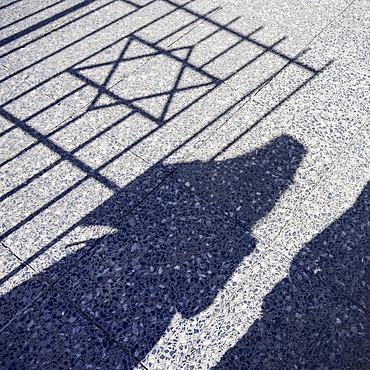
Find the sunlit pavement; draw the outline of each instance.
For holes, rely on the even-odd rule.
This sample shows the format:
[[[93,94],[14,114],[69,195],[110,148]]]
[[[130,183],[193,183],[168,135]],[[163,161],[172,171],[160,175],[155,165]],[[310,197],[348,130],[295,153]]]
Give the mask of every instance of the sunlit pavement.
[[[189,0],[4,0],[0,2],[0,166],[1,236],[0,369],[360,369],[370,369],[370,2],[366,0]]]

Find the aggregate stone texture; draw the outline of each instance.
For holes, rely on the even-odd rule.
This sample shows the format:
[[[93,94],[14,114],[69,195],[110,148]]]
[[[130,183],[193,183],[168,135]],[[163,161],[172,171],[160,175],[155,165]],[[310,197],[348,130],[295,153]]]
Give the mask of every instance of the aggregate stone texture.
[[[58,283],[56,288],[65,294],[120,342],[124,344],[141,360],[157,342],[176,313],[187,319],[197,315],[210,306],[219,292],[245,257],[252,253],[256,247],[256,241],[247,231],[236,226],[234,222],[224,217],[206,203],[190,193],[184,191],[178,184],[168,180],[164,183],[118,226],[116,232],[106,237],[93,253],[88,255],[63,278]],[[196,333],[200,331],[206,320],[199,320]],[[231,291],[225,291],[224,296],[230,295]],[[216,305],[222,305],[222,298]],[[207,315],[214,315],[214,310]]]
[[[329,314],[328,318],[323,324],[322,331],[316,344],[316,348],[311,362],[306,364],[318,369],[334,368],[347,369],[367,369],[370,364],[370,360],[368,355],[368,351],[370,344],[369,331],[370,319],[369,312],[347,300],[343,299],[337,303],[335,307]]]
[[[273,245],[286,254],[299,259],[302,266],[340,292],[346,295],[359,305],[367,309],[369,305],[369,279],[368,275],[369,253],[368,249],[369,241],[369,167],[368,162],[359,157],[353,157],[348,154],[343,156],[323,180],[319,187],[314,191],[296,214],[281,232]]]
[[[296,264],[275,251],[269,251],[252,272],[208,328],[204,331],[196,344],[178,366],[178,368],[188,368],[188,364],[192,364],[196,368],[226,369],[275,368],[280,369],[287,368],[304,367],[305,361],[309,367],[317,340],[330,312],[338,300],[338,295],[318,279],[314,279]],[[214,333],[218,333],[219,338],[215,339]]]
[[[1,357],[0,364],[3,369],[16,368],[38,369],[73,368],[88,368],[99,369],[106,368],[125,369],[132,368],[138,363],[129,356],[100,330],[53,290],[49,290],[46,294],[39,298],[36,303],[27,310],[0,334],[1,340]]]
[[[13,251],[26,263],[32,263],[33,268],[39,272],[54,262],[74,253],[76,258],[93,246],[96,240],[107,233],[148,193],[160,182],[165,175],[155,167],[151,168],[148,164],[105,135],[97,135],[91,140],[94,130],[86,127],[85,132],[88,137],[79,136],[79,141],[75,142],[76,147],[69,145],[76,134],[74,126],[68,126],[58,132],[59,136],[53,140],[45,139],[47,146],[39,143],[1,167],[2,183],[2,226],[2,240],[5,245],[12,246]],[[99,223],[99,214],[107,215],[102,224]],[[57,145],[60,150],[51,150]],[[97,210],[97,205],[105,204]],[[55,151],[62,154],[56,156]]]
[[[60,0],[56,1],[6,0],[0,6],[0,369],[72,368],[173,370],[182,369],[369,369],[369,230],[370,50],[369,45],[370,9],[369,0]]]
[[[0,283],[0,330],[14,317],[17,315],[40,294],[47,286],[42,280],[34,276],[35,272],[27,266],[26,266],[7,248],[0,244],[0,253],[1,257],[0,264],[1,268]],[[29,282],[27,289],[15,289],[21,284],[27,281]]]

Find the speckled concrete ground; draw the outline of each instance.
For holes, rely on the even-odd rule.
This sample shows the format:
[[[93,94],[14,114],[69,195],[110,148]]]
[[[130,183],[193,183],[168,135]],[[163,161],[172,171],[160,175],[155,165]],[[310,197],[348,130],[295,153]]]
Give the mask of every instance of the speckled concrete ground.
[[[31,0],[1,0],[0,5],[0,169],[1,173],[0,316],[0,369],[350,369],[370,369],[370,4],[369,0]]]

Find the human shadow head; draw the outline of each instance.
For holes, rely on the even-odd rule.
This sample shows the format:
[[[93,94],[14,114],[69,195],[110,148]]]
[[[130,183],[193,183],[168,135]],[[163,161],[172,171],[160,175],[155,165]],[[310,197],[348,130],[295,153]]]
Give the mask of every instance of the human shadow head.
[[[289,135],[283,135],[266,144],[264,147],[258,148],[249,153],[229,159],[204,161],[196,160],[187,163],[181,164],[172,176],[175,182],[181,184],[186,191],[194,194],[230,217],[237,220],[245,227],[249,229],[260,219],[269,213],[283,193],[293,181],[295,173],[305,154],[305,147]],[[112,225],[117,216],[126,212],[127,194],[134,194],[141,187],[149,187],[158,169],[166,173],[173,166],[157,165],[147,171],[123,189],[123,191],[112,197],[80,221],[82,225],[98,224],[103,225]]]
[[[369,314],[370,300],[369,270],[370,234],[370,184],[368,182],[352,207],[304,246],[294,259],[291,265],[288,277],[279,282],[265,298],[262,306],[264,315],[254,323],[236,345],[223,355],[221,360],[213,369],[217,370],[232,369],[280,369],[293,368],[316,369],[368,369],[370,365],[369,353],[370,343],[370,318]]]
[[[81,220],[80,225],[114,225],[116,231],[105,237],[54,286],[64,294],[112,337],[119,342],[138,359],[144,358],[159,340],[175,316],[180,326],[185,324],[183,319],[192,319],[210,307],[219,293],[246,256],[256,249],[256,242],[250,232],[254,223],[269,212],[291,182],[305,152],[304,147],[290,136],[281,136],[262,147],[242,156],[222,161],[201,162],[197,160],[182,164],[178,170],[162,183],[145,199],[127,214],[127,204],[137,189],[149,184],[157,168],[150,169]],[[53,276],[59,264],[70,265],[74,256],[70,256],[50,267],[46,273]],[[28,282],[16,288],[19,297],[27,288]],[[206,321],[200,320],[195,330],[200,330]]]

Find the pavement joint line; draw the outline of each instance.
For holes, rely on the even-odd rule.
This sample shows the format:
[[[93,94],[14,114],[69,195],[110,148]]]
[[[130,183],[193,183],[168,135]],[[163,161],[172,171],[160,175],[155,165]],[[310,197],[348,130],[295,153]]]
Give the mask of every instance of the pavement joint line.
[[[54,283],[50,285],[51,289],[55,291],[58,294],[66,301],[71,305],[73,306],[75,310],[98,329],[104,333],[104,335],[121,348],[126,354],[134,359],[137,363],[139,365],[144,369],[146,370],[150,370],[135,356],[125,347],[121,344],[121,342],[117,340],[112,336],[100,325],[94,320],[77,305],[64,294],[64,292],[60,291],[56,286],[55,288],[55,283]]]
[[[1,80],[0,79],[0,83],[30,68],[35,66],[39,63],[59,53],[64,50],[68,49],[70,46],[74,45],[99,32],[117,22],[125,18],[138,11],[140,9],[136,9],[129,13],[110,23],[99,28],[77,40],[74,41],[69,44],[62,47],[62,48],[55,51],[45,57],[15,72],[11,75]],[[30,44],[46,36],[55,31],[58,31],[69,24],[63,24],[62,26],[54,30],[49,31],[45,34],[41,35],[41,36],[34,39],[25,44],[21,47],[13,50],[16,51],[19,49],[24,48]],[[10,51],[0,55],[1,59],[14,51]],[[84,18],[87,15],[85,14],[80,17],[80,18],[74,19],[71,23],[75,22],[81,18]],[[64,72],[60,72],[51,77],[53,78],[62,73]],[[146,4],[146,6],[156,1],[158,0],[152,0],[150,3]],[[81,63],[83,60],[77,63]],[[89,58],[92,56],[90,54]]]
[[[308,198],[312,195],[325,180],[328,176],[332,176],[333,172],[329,172],[334,170],[341,158],[343,158],[351,145],[359,136],[361,131],[368,123],[370,118],[365,118],[365,119],[360,127],[349,139],[347,143],[341,148],[337,148],[337,154],[333,155],[333,159],[325,172],[317,179],[312,188],[304,198],[299,202],[295,202],[295,205],[298,204],[296,208],[290,207],[293,211],[291,215],[280,228],[276,228],[275,230],[279,230],[278,234],[269,242],[264,241],[263,237],[259,237],[255,235],[242,224],[227,214],[210,205],[208,202],[186,188],[184,187],[188,193],[199,198],[225,217],[229,218],[234,221],[236,225],[246,230],[256,239],[267,245],[268,247],[259,257],[258,261],[254,263],[253,267],[265,257],[269,248],[288,258],[288,260],[293,261],[295,257],[286,256],[284,252],[279,250],[276,246],[276,239],[280,236],[282,232],[307,202]],[[40,293],[25,307],[17,312],[10,320],[0,331],[0,333],[4,331],[15,321],[24,314],[27,309],[36,304],[36,301],[44,294],[51,289],[59,294],[67,301],[81,314],[88,320],[96,326],[99,330],[103,331],[106,336],[115,343],[130,356],[134,358],[142,368],[148,370],[148,369],[145,365],[122,346],[119,342],[115,342],[113,338],[91,318],[66,297],[64,297],[64,293],[58,291],[56,284],[62,277],[70,273],[71,269],[84,258],[95,250],[99,242],[110,235],[114,228],[113,226],[106,234],[99,238],[95,239],[95,243],[74,263],[56,280],[50,283],[48,280],[43,277],[41,272],[36,274],[40,276],[38,277],[49,285]],[[147,194],[124,215],[120,219],[116,224],[121,222],[143,202],[161,186],[166,181],[175,181],[173,178],[173,174],[184,164],[185,160],[167,174],[165,173],[159,184],[155,185],[151,191]],[[218,127],[200,144],[189,154],[184,158],[188,158],[203,147],[211,138],[218,133],[221,128],[229,122],[231,118],[247,105],[253,97],[253,94],[252,97],[248,97],[246,101],[242,102],[241,106],[234,112]],[[364,312],[366,316],[370,316],[370,311],[361,305],[345,293],[340,291],[338,287],[331,283],[324,282],[324,284],[337,294],[358,307]],[[312,42],[356,1],[354,0],[339,14],[334,17],[326,26],[326,28],[321,30],[302,50],[312,43]],[[123,152],[129,152],[149,164],[152,164],[135,153],[134,148],[128,149],[111,136],[111,139],[124,148]],[[280,70],[262,85],[258,91],[262,90],[268,84],[291,62],[287,62],[281,70]],[[320,279],[320,277],[315,275],[313,271],[304,268],[299,266],[299,268],[307,273],[310,279]],[[59,123],[56,128],[62,127],[64,123],[75,117],[76,112],[82,112],[83,108],[76,110],[72,115]],[[207,323],[204,329],[199,332],[193,343],[201,336],[205,329],[211,325],[214,321],[218,314],[216,313],[212,318],[210,323]],[[327,321],[330,313],[335,308],[335,304],[330,299],[330,302],[327,315],[325,320]],[[315,346],[320,341],[324,328],[320,328],[320,334],[316,337]],[[154,56],[148,60],[141,66],[134,70],[130,75],[151,61],[156,56]],[[0,244],[8,250],[18,259],[23,263],[21,259],[16,256],[2,241]],[[234,296],[237,289],[243,283],[241,282],[236,285],[236,287],[230,296]],[[154,164],[153,167],[163,162],[164,159],[161,160]],[[186,355],[195,346],[193,345],[187,350]],[[51,133],[44,135],[40,133],[43,137],[47,137],[51,136]],[[267,114],[271,114],[277,108],[275,107]],[[125,76],[116,83],[119,83],[127,77]],[[229,85],[229,81],[224,81],[225,85]],[[110,137],[108,127],[106,135]],[[181,145],[173,151],[174,152],[183,146]],[[324,142],[327,142],[326,138],[320,139]],[[38,141],[30,146],[36,145],[40,142]],[[244,277],[243,281],[247,280],[248,277],[242,276]],[[314,352],[310,357],[314,359]],[[107,89],[108,90],[117,84],[115,84]],[[76,224],[69,229],[75,228]],[[360,156],[357,152],[355,156]],[[226,301],[229,302],[231,297]],[[204,19],[201,24],[206,21]],[[184,35],[180,37],[180,39],[185,36]],[[35,85],[37,89],[39,85]],[[86,105],[87,107],[91,102]],[[22,152],[26,151],[25,148]],[[115,160],[116,156],[112,159]],[[30,264],[29,267],[33,268]],[[294,58],[298,57],[299,54]],[[197,27],[196,25],[193,29]],[[66,126],[70,124],[69,122]]]
[[[264,85],[264,86],[271,82],[274,77],[275,75],[275,77],[288,65],[292,62],[295,62],[296,57],[292,59],[273,76],[266,82],[265,80]],[[271,47],[268,47],[265,51],[261,53],[261,55],[258,55],[257,58],[261,56],[263,53],[267,51],[271,51]],[[19,99],[20,96],[17,96],[17,97],[6,103],[7,104],[16,99]],[[247,39],[250,38],[250,35],[246,36],[243,35],[243,37]],[[121,81],[121,80],[119,81],[108,89],[108,91],[115,85]],[[218,32],[225,27],[221,28],[220,28],[215,32]],[[21,96],[28,93],[29,91],[24,92],[26,93],[21,94]],[[46,94],[49,98],[53,98],[50,95]],[[85,107],[90,104],[92,103],[90,102],[88,103],[87,103]],[[148,26],[146,25],[141,28],[142,29],[146,27]],[[58,75],[65,72],[64,71],[57,74]],[[67,118],[66,121],[71,118],[71,116]],[[202,22],[200,23],[202,23],[207,20],[207,18]],[[54,76],[47,80],[49,80],[56,76]],[[178,8],[177,7],[174,11],[178,10]],[[64,95],[63,99],[67,98]],[[223,8],[219,8],[220,11]],[[146,64],[150,61],[148,61],[144,64]],[[43,84],[47,81],[45,81],[41,84]],[[44,109],[48,109],[50,107],[48,107]],[[40,114],[40,112],[37,112],[37,114]],[[89,57],[84,60],[91,58]],[[135,71],[130,74],[132,75]],[[83,109],[84,108],[81,108],[81,112]],[[139,68],[143,67],[142,65],[141,67],[137,67]],[[78,62],[77,64],[80,63],[82,62]],[[244,68],[245,68],[245,66],[241,67]],[[227,80],[224,82],[227,83]],[[182,7],[185,7],[186,3],[185,5]],[[253,34],[255,31],[252,32],[252,33]],[[157,21],[158,19],[154,20]],[[73,94],[73,91],[72,93],[69,94]],[[38,84],[37,88],[39,86]],[[258,89],[257,93],[259,91]],[[30,119],[30,117],[27,118]],[[173,118],[172,116],[171,119]],[[9,159],[10,160],[13,158]],[[155,1],[157,0],[153,0]],[[167,1],[169,0],[165,0]]]
[[[96,245],[113,232],[116,225],[120,224],[125,218],[141,204],[161,185],[169,178],[174,170],[173,171],[164,176],[160,182],[149,192],[135,205],[122,216],[111,228],[108,232],[99,238],[96,239],[91,247],[78,259],[71,266],[71,267],[56,280],[55,283],[60,280],[63,276],[69,272],[72,267],[73,267],[91,251],[96,247]],[[52,247],[56,242],[65,236],[71,231],[78,225],[79,221],[78,221],[51,242],[42,248],[36,253],[27,259],[22,261],[23,264],[28,266],[33,261],[46,251]],[[20,266],[9,272],[5,278],[0,279],[0,285],[6,281],[20,271],[24,267]],[[3,238],[8,233],[4,233],[2,236]],[[83,178],[80,182],[84,182]],[[63,193],[60,195],[63,197]],[[4,242],[0,241],[2,244]]]
[[[13,252],[11,248],[4,243],[5,242],[0,241],[0,244],[10,253],[20,262],[23,264],[23,260],[15,253]]]
[[[51,284],[50,284],[41,291],[42,292],[37,293],[35,297],[27,304],[14,315],[1,329],[0,327],[0,334],[2,333],[10,326],[19,318],[24,315],[25,311],[29,309],[30,307],[34,305],[35,302],[51,288]]]
[[[7,247],[4,243],[0,242],[3,246],[19,260],[23,265],[31,268],[35,273],[35,275],[47,285],[45,289],[44,289],[30,302],[22,309],[17,312],[0,330],[0,334],[4,331],[16,320],[23,315],[24,315],[25,311],[35,304],[37,300],[46,294],[50,289],[55,291],[55,292],[63,297],[63,299],[70,303],[74,308],[90,322],[100,330],[104,332],[104,335],[117,344],[123,350],[130,356],[134,358],[143,368],[149,370],[119,342],[112,337],[99,325],[93,320],[62,292],[58,290],[55,286],[59,281],[63,277],[68,274],[73,267],[84,258],[87,254],[91,253],[98,243],[112,232],[114,228],[112,228],[107,234],[100,238],[96,240],[95,244],[63,274],[59,278],[53,282],[51,282],[44,278],[41,273],[33,269],[32,265],[28,264],[27,265]],[[122,218],[121,222],[124,220]]]
[[[319,186],[335,167],[338,162],[342,157],[347,150],[357,137],[361,131],[370,121],[370,116],[358,129],[351,139],[344,147],[342,151],[337,154],[336,158],[332,162],[327,170],[321,176],[316,183],[308,193],[307,195],[293,212],[291,216],[284,224],[280,229],[276,236],[272,239],[271,243],[273,244],[275,242],[282,232],[296,215],[301,208],[303,207],[307,200],[316,190]]]
[[[0,27],[0,31],[25,20],[37,14],[41,13],[46,10],[51,8],[66,1],[67,0],[58,0],[58,1],[54,3],[36,11],[23,17],[23,18],[18,19],[4,26]],[[0,9],[2,8],[1,6]]]
[[[47,292],[51,290],[55,292],[59,295],[66,301],[82,316],[99,330],[104,333],[107,338],[113,342],[120,348],[130,357],[134,359],[144,370],[150,370],[142,364],[140,360],[133,355],[118,341],[115,338],[111,337],[107,331],[93,320],[72,301],[55,287],[54,288],[55,282],[45,287],[41,292],[37,294],[35,298],[30,302],[22,309],[17,312],[0,330],[0,334],[2,333],[9,327],[19,318],[24,315],[26,311],[30,308],[35,305],[36,301],[47,294]],[[45,282],[45,280],[41,279]]]
[[[210,327],[218,316],[218,313],[230,302],[237,292],[238,289],[248,280],[248,276],[247,276],[239,282],[235,287],[232,293],[228,299],[224,302],[220,308],[219,312],[217,313],[210,319],[208,324],[206,324],[202,331],[199,331],[193,342],[194,344],[190,346],[184,354],[184,358],[188,354],[189,354],[191,350],[195,347],[197,339],[199,339],[205,330]],[[252,267],[252,271],[258,264],[258,263],[262,261],[268,252],[268,250],[264,250],[266,251],[260,255],[258,259]]]
[[[38,210],[32,215],[31,215],[24,220],[20,223],[22,225],[27,222],[34,217],[36,217],[46,206],[46,208],[60,199],[65,195],[71,191],[71,189],[67,189],[67,190],[63,192],[63,193],[56,197],[50,202],[49,203]],[[38,139],[36,138],[40,136],[42,137],[39,140],[44,137],[41,133],[37,133],[39,132],[32,128],[31,129],[31,135],[34,131],[36,133],[35,134],[31,136],[38,136],[34,138]],[[72,188],[74,188],[79,184],[88,179],[91,171],[87,171],[88,176],[81,180]],[[6,232],[3,236],[4,237],[8,236],[12,232],[14,228],[19,227],[21,226],[17,225],[16,226]],[[94,171],[94,173],[99,173],[97,172],[101,170],[101,168],[99,168]],[[294,92],[289,95],[289,96],[293,94],[297,89],[302,88],[299,86]],[[252,127],[253,127],[260,122],[258,121],[257,121]],[[113,185],[112,189],[115,190],[117,187]],[[62,158],[58,161],[61,161],[63,157],[61,154],[63,153],[60,153],[61,157]],[[125,152],[125,149],[123,152],[118,155],[118,156],[123,155],[121,154]],[[109,163],[114,159],[116,159],[116,157],[115,157],[108,162]],[[316,75],[313,75],[308,81],[312,78]],[[273,109],[267,113],[270,114]],[[281,102],[276,106],[279,106],[282,102]],[[148,135],[153,133],[151,131]],[[105,166],[108,164],[106,163],[103,165]],[[135,143],[131,146],[134,147]],[[74,160],[76,158],[72,156]],[[287,99],[284,99],[283,102],[285,101]],[[65,155],[63,148],[62,150]],[[249,127],[248,131],[251,129]],[[7,115],[10,115],[7,113],[6,111]],[[55,145],[53,142],[53,146]],[[106,89],[103,90],[107,91]],[[49,141],[45,142],[48,143],[48,142]],[[130,148],[127,149],[130,150]],[[178,149],[179,148],[175,149],[178,150]],[[244,105],[246,104],[245,102]],[[28,131],[30,130],[25,130]],[[104,185],[104,180],[103,183]]]
[[[85,0],[81,3],[77,4],[54,15],[45,20],[33,25],[29,27],[25,30],[20,31],[5,38],[0,41],[0,47],[1,47],[30,33],[34,32],[34,31],[43,27],[48,24],[53,22],[56,20],[61,19],[65,16],[86,6],[90,5],[96,1],[94,0]],[[59,26],[58,28],[50,30],[45,33],[35,37],[25,44],[14,49],[0,56],[2,57],[27,46],[34,41],[39,39],[52,32],[59,29]],[[65,26],[65,22],[60,25],[61,27]],[[66,18],[67,23],[70,18]],[[106,4],[100,7],[103,8]]]

